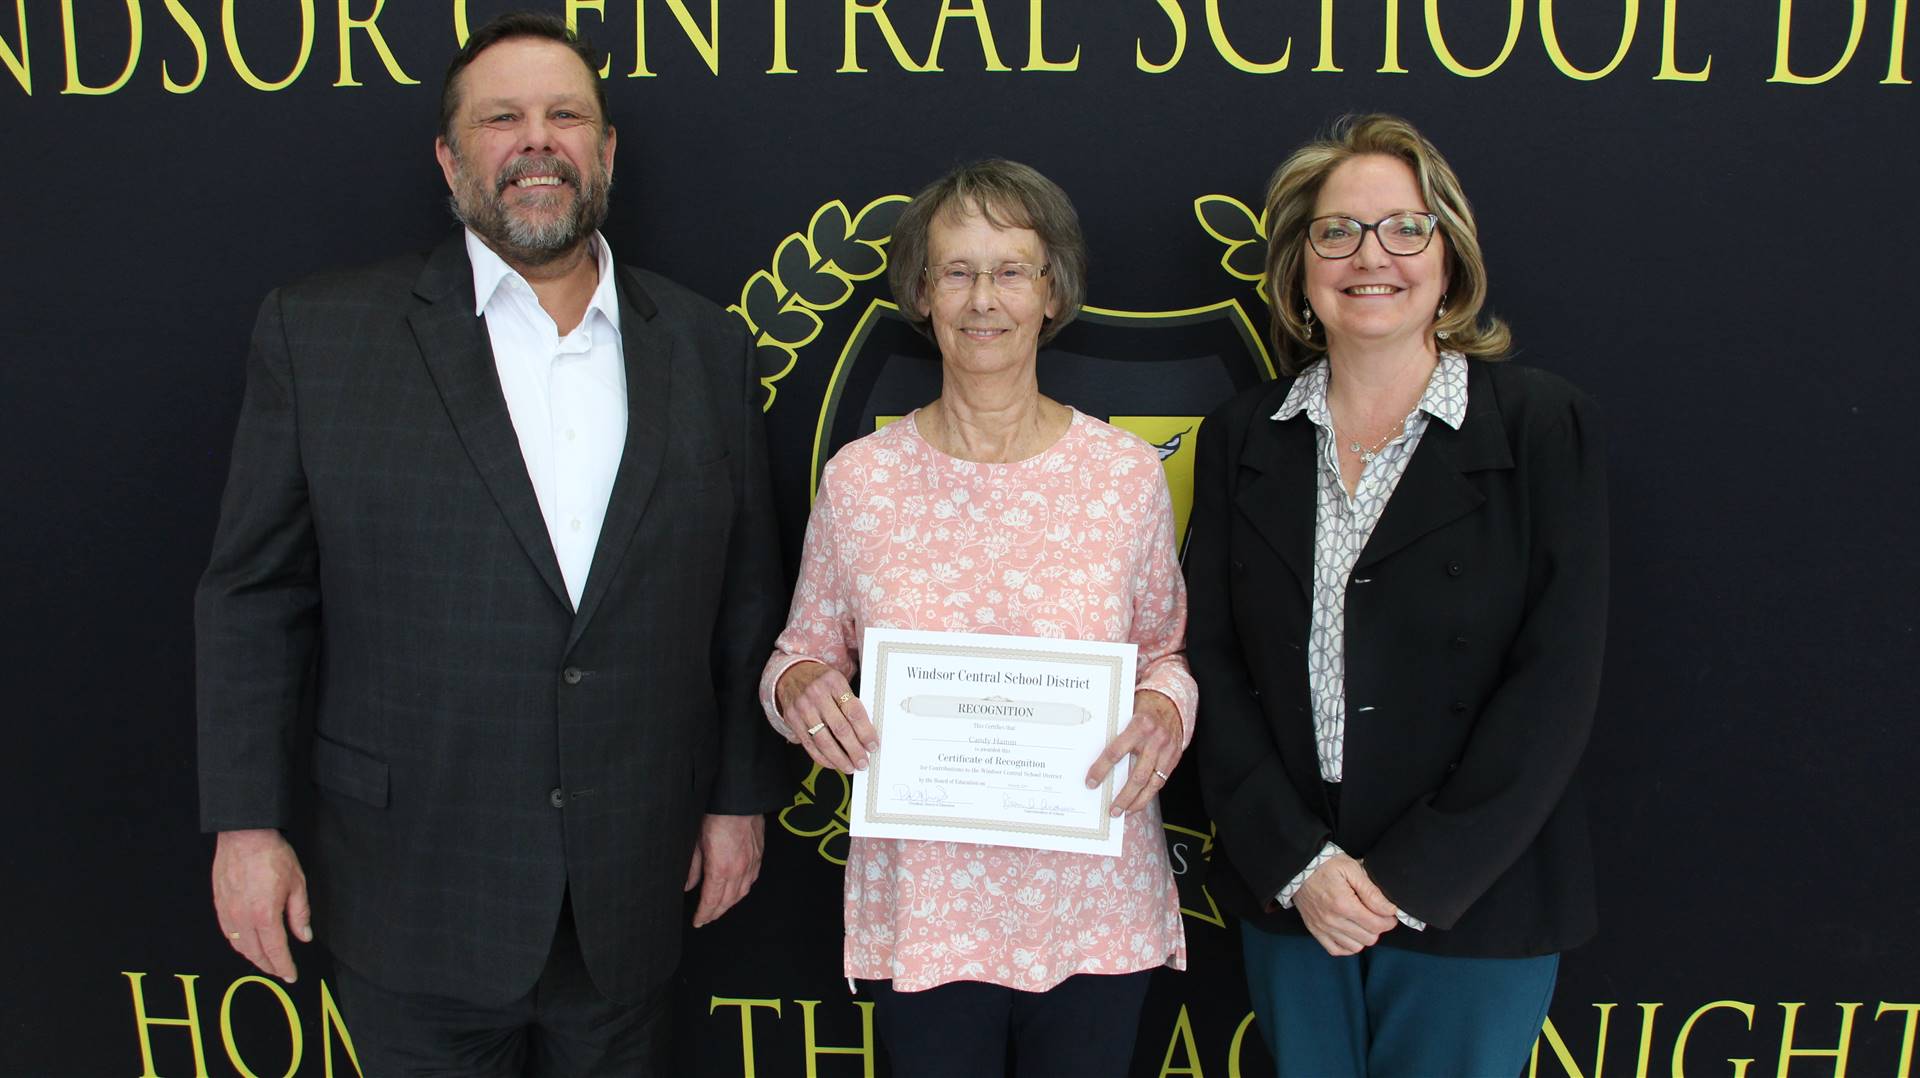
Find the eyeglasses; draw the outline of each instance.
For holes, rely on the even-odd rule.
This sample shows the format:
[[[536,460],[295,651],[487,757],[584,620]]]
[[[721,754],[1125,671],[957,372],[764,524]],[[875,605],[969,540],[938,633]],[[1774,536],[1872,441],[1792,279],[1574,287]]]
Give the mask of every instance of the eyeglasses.
[[[1416,255],[1426,251],[1437,229],[1438,217],[1434,213],[1404,212],[1388,216],[1373,224],[1368,224],[1349,217],[1335,215],[1316,218],[1308,224],[1307,237],[1315,252],[1325,259],[1342,259],[1354,255],[1360,247],[1366,232],[1373,232],[1384,250],[1389,254],[1403,257]]]
[[[984,275],[999,293],[1023,293],[1032,289],[1038,280],[1049,275],[1050,267],[1045,264],[1037,265],[1019,262],[1004,262],[993,268],[978,270],[968,263],[956,261],[936,266],[926,267],[923,271],[936,289],[944,293],[957,293],[971,291],[977,278]]]

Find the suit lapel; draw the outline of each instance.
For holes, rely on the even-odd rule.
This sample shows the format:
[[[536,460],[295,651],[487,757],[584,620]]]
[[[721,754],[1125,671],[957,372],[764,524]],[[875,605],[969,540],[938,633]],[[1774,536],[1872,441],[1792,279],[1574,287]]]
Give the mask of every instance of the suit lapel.
[[[463,236],[457,235],[433,252],[414,289],[427,304],[408,316],[415,338],[459,438],[510,528],[543,579],[562,604],[571,604],[500,385],[484,320],[475,314],[471,267],[465,253]]]
[[[630,545],[659,476],[665,452],[672,366],[675,360],[673,339],[654,321],[659,310],[637,281],[616,265],[615,272],[620,311],[620,326],[628,399],[627,432],[620,461],[569,644],[578,639],[601,602]]]
[[[1376,563],[1426,534],[1476,509],[1486,497],[1466,473],[1513,467],[1513,461],[1491,381],[1480,363],[1469,364],[1468,414],[1458,430],[1431,418],[1414,454],[1355,565],[1356,570]]]
[[[1269,418],[1270,413],[1255,416],[1244,443],[1239,464],[1256,474],[1236,488],[1235,502],[1241,513],[1295,575],[1305,597],[1312,594],[1317,448],[1313,424],[1302,415],[1278,422]]]

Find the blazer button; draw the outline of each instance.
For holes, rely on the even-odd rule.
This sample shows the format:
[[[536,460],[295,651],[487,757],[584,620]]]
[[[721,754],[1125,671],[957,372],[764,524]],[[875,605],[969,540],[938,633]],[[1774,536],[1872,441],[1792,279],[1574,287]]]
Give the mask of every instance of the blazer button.
[[[564,791],[560,788],[556,787],[549,792],[549,802],[552,807],[556,809],[561,809],[565,807],[566,801],[566,797]]]
[[[564,682],[569,685],[578,685],[583,679],[583,673],[579,668],[570,666],[564,669],[562,673],[562,677]]]
[[[1464,636],[1457,636],[1451,640],[1451,647],[1457,651],[1462,651],[1467,650],[1469,643],[1468,639]]]
[[[1449,576],[1460,576],[1463,571],[1462,565],[1457,561],[1450,561],[1445,568]]]
[[[1455,715],[1463,715],[1467,713],[1469,709],[1466,701],[1456,700],[1450,704],[1450,711]]]
[[[1248,692],[1250,697],[1256,699],[1260,698],[1260,690],[1256,687],[1249,687]]]

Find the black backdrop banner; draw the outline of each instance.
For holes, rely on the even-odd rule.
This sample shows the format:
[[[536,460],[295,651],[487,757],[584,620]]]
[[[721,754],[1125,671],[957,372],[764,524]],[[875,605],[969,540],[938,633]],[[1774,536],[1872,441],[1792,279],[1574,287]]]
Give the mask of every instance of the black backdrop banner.
[[[1033,163],[1075,197],[1092,247],[1091,311],[1041,359],[1045,390],[1156,442],[1184,507],[1197,419],[1235,387],[1268,377],[1257,209],[1265,176],[1290,149],[1344,111],[1407,114],[1450,155],[1480,213],[1496,311],[1514,325],[1522,360],[1564,373],[1602,403],[1611,429],[1616,577],[1606,691],[1585,777],[1595,808],[1603,929],[1568,958],[1532,1074],[1909,1075],[1920,1017],[1920,799],[1914,798],[1920,577],[1911,454],[1920,399],[1913,320],[1920,163],[1908,0],[803,0],[531,0],[574,20],[611,55],[604,75],[622,152],[607,234],[619,258],[661,270],[739,313],[759,341],[782,525],[791,564],[818,468],[836,447],[931,396],[936,371],[886,300],[885,241],[904,195],[959,161],[995,154]],[[431,152],[440,72],[467,30],[511,5],[472,0],[20,0],[0,5],[5,277],[0,306],[8,727],[7,959],[0,981],[0,1075],[354,1075],[350,1024],[332,1004],[324,948],[302,948],[296,986],[255,977],[218,935],[208,898],[209,840],[195,832],[190,595],[211,537],[254,308],[270,288],[312,272],[430,246],[453,228]],[[735,913],[690,936],[679,1025],[688,1075],[884,1075],[868,1012],[838,976],[845,783],[796,770],[793,805],[772,820],[762,880]],[[1203,885],[1212,829],[1190,785],[1177,781],[1165,807],[1192,955],[1190,971],[1160,973],[1139,1028],[1133,1074],[1225,1077],[1269,1069],[1241,987],[1236,934]]]

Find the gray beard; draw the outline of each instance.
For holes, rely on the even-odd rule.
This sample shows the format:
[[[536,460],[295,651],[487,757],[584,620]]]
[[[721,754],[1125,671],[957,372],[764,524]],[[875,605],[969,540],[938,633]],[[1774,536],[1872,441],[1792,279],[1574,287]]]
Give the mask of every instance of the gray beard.
[[[511,211],[504,198],[504,189],[515,177],[513,170],[507,170],[493,192],[486,192],[461,160],[455,189],[448,198],[452,215],[481,238],[507,261],[536,266],[548,264],[576,250],[606,219],[611,183],[596,163],[593,176],[584,181],[572,167],[560,161],[559,171],[576,192],[570,213],[531,219]]]

